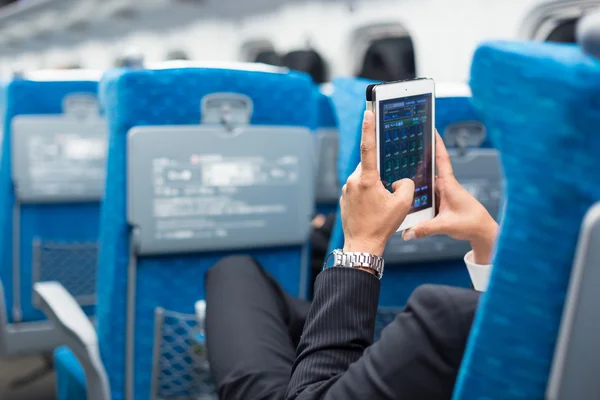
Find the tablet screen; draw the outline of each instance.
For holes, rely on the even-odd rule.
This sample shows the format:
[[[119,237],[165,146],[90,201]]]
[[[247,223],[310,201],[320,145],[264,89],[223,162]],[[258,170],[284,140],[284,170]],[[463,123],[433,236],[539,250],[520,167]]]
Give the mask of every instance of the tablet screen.
[[[415,184],[415,191],[413,203],[410,213],[422,210],[431,207],[432,191],[432,131],[433,127],[432,118],[432,93],[381,101],[379,118],[380,128],[380,163],[381,179],[388,190],[392,191],[392,183],[403,178],[408,178],[413,180]]]

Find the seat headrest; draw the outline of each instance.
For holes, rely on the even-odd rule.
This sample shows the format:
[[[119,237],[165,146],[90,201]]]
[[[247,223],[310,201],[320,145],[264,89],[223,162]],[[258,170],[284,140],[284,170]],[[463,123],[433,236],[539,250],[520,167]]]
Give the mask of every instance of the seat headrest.
[[[49,69],[47,70],[36,70],[28,71],[18,74],[20,78],[33,81],[98,81],[102,78],[103,71],[99,70],[83,69]]]
[[[170,60],[157,63],[149,63],[143,66],[145,69],[152,70],[161,70],[185,68],[221,69],[235,70],[252,71],[275,73],[285,73],[289,70],[285,68],[269,65],[257,63],[241,62],[208,61],[198,61],[176,60]]]
[[[464,82],[435,82],[435,93],[437,99],[441,98],[452,97],[465,97],[470,98],[472,94],[471,95],[471,90],[468,84]]]
[[[577,42],[582,48],[584,52],[597,58],[600,59],[600,11],[597,11],[582,18],[578,24],[576,34]]]

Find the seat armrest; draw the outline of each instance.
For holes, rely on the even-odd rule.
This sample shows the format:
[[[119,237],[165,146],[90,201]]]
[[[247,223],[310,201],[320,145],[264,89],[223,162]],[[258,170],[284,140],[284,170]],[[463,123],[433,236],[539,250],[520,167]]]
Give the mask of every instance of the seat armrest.
[[[60,333],[61,338],[74,354],[83,367],[85,373],[89,400],[110,400],[110,390],[107,376],[100,357],[97,334],[92,323],[69,292],[58,282],[42,282],[34,284],[35,298],[35,304],[55,326]]]
[[[204,300],[200,300],[195,303],[196,318],[197,317],[199,321],[203,324],[205,320],[206,312],[206,301]]]

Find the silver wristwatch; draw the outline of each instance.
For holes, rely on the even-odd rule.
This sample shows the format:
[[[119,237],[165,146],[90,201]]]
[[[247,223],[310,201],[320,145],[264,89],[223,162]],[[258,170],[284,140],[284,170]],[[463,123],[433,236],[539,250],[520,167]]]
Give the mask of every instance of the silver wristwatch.
[[[331,257],[333,257],[333,262],[332,267],[363,268],[374,270],[376,276],[381,279],[384,269],[384,259],[382,257],[367,253],[355,252],[344,253],[340,248],[332,251],[326,259],[324,265],[324,269],[329,267],[328,263]]]

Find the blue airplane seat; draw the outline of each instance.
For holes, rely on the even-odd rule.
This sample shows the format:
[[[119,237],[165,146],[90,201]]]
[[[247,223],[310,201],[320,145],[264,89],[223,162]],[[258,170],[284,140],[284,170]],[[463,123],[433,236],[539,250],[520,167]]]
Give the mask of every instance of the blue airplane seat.
[[[579,46],[531,42],[489,42],[481,45],[475,53],[471,71],[471,83],[474,105],[481,114],[495,146],[500,151],[502,168],[506,179],[506,205],[488,289],[481,300],[456,385],[454,399],[544,399],[578,237],[584,216],[594,203],[600,200],[599,158],[600,146],[600,102],[600,60],[584,53]]]
[[[472,139],[474,143],[466,142],[470,147],[485,148],[491,148],[492,146],[489,135],[485,135],[485,128],[481,122],[481,118],[472,104],[470,87],[467,83],[447,82],[436,83],[436,128],[444,139],[446,133],[452,133],[453,129],[465,128],[469,130],[475,130],[479,131],[483,130],[483,134],[479,137],[480,132],[477,132],[478,136]]]
[[[204,297],[204,273],[222,257],[240,253],[253,255],[281,284],[292,295],[306,298],[309,274],[308,241],[311,215],[314,211],[313,136],[311,132],[316,116],[313,84],[307,75],[273,68],[268,70],[247,70],[257,66],[228,67],[197,67],[188,63],[177,63],[184,66],[141,69],[120,69],[108,71],[102,80],[100,93],[109,123],[109,147],[105,198],[101,218],[101,245],[99,257],[97,328],[98,358],[91,353],[75,357],[61,349],[55,356],[58,367],[59,399],[79,399],[87,393],[80,372],[83,366],[90,396],[103,391],[102,399],[146,399],[151,397],[188,396],[198,395],[196,363],[193,348],[198,326],[194,313],[194,303]],[[164,219],[167,215],[205,210],[218,214],[223,200],[236,195],[246,196],[231,204],[232,219],[224,222],[223,228],[202,232],[212,224],[209,218]],[[182,184],[164,188],[165,182],[199,179],[194,166],[202,164],[204,186],[188,187]],[[231,182],[263,182],[266,167],[271,168],[272,186],[227,188]],[[206,195],[210,198],[193,204],[182,198],[168,199],[183,190],[189,195]],[[40,286],[41,299],[47,303],[46,312],[51,313],[54,296]],[[84,341],[71,344],[72,351],[83,348]],[[261,217],[234,217],[252,211]],[[249,178],[246,172],[254,170],[262,174]],[[88,374],[89,368],[98,373],[93,381]],[[88,326],[87,332],[93,341],[96,334]],[[219,196],[211,200],[217,186]],[[64,296],[56,287],[52,293]],[[266,205],[254,204],[262,198]]]
[[[317,167],[316,172],[317,176],[316,183],[317,187],[316,192],[317,212],[325,215],[335,213],[337,209],[341,187],[338,180],[337,169],[338,136],[337,121],[330,95],[326,94],[321,90],[317,91],[318,112],[318,125],[316,130],[317,140]]]
[[[93,315],[96,298],[96,262],[99,225],[100,203],[104,188],[106,140],[106,125],[102,118],[96,97],[100,71],[75,70],[71,71],[36,71],[13,78],[6,86],[0,171],[0,227],[3,239],[0,243],[0,345],[0,352],[7,356],[49,352],[59,343],[56,331],[33,305],[33,286],[36,282],[59,281],[71,292],[89,315]]]
[[[407,251],[403,248],[406,244],[397,234],[390,241],[386,250],[386,270],[382,284],[379,313],[376,332],[377,337],[382,328],[389,323],[403,306],[414,289],[423,283],[435,283],[470,288],[471,284],[463,259],[469,249],[468,244],[439,237],[419,240],[409,244],[413,250]],[[360,161],[360,143],[362,119],[365,107],[365,91],[369,81],[351,78],[341,78],[334,81],[333,101],[339,121],[340,141],[338,161],[339,182],[345,182]],[[457,177],[465,183],[475,182],[479,193],[488,204],[492,212],[497,209],[500,199],[499,187],[500,180],[495,151],[487,149],[483,155],[478,155],[478,149],[473,150],[475,157],[469,156],[467,162],[458,162]],[[437,129],[444,131],[446,126],[462,122],[464,117],[467,121],[476,121],[470,102],[470,96],[464,96],[464,88],[457,92],[444,89],[436,103],[436,118],[438,113],[442,114],[441,125],[436,121]],[[331,237],[330,250],[343,247],[343,230],[339,218]],[[462,161],[461,154],[456,154],[453,160],[458,158]],[[477,147],[482,145],[481,140],[476,143]],[[476,162],[476,167],[472,168],[471,162]]]

